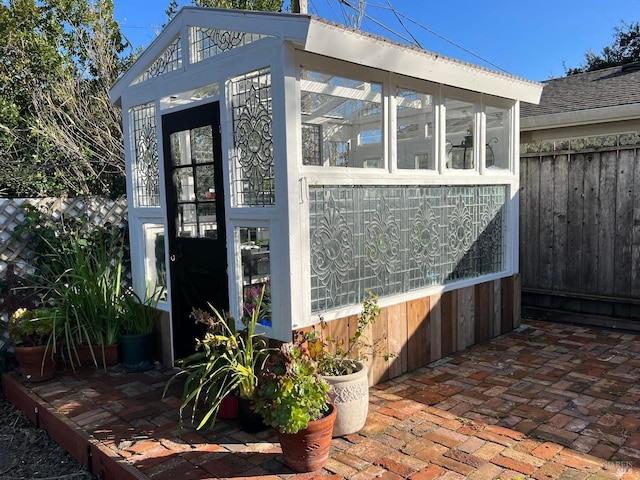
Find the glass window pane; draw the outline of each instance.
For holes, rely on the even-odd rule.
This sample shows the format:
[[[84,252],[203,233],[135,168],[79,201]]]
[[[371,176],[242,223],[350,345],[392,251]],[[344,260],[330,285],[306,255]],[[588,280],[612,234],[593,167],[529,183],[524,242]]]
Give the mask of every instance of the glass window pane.
[[[143,229],[145,252],[145,282],[147,292],[151,293],[155,292],[157,288],[162,288],[163,292],[161,299],[166,301],[166,271],[164,226],[160,224],[150,223],[143,224]]]
[[[173,179],[176,190],[178,201],[191,201],[195,200],[194,183],[193,169],[190,167],[174,170]]]
[[[436,166],[434,151],[433,133],[434,117],[433,99],[432,95],[405,89],[398,89],[396,94],[397,134],[397,165],[399,169],[410,169],[435,170]]]
[[[474,169],[474,118],[475,106],[473,103],[461,100],[445,98],[446,118],[446,141],[447,167],[453,169]]]
[[[487,168],[500,169],[509,169],[510,164],[509,159],[510,130],[510,109],[490,106],[486,106],[486,139],[487,141],[485,155]]]
[[[213,141],[212,129],[210,125],[200,127],[190,130],[191,150],[192,163],[206,163],[212,161]]]
[[[381,84],[343,77],[331,74],[308,70],[301,70],[301,83],[302,140],[303,148],[302,159],[304,165],[313,165],[367,168],[383,168],[383,150]]]
[[[134,107],[129,111],[131,137],[133,185],[133,199],[136,207],[160,207],[159,168],[156,129],[156,110],[154,102]]]
[[[236,238],[239,238],[242,266],[242,307],[243,315],[251,315],[255,309],[259,298],[264,288],[264,294],[260,312],[259,323],[268,327],[272,327],[271,311],[270,251],[269,244],[269,228],[239,227],[236,231]]]

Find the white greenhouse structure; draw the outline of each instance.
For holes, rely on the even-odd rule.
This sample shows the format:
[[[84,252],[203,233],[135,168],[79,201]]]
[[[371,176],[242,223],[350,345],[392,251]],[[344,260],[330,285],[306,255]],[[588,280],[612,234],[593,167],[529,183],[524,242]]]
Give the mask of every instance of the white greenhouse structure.
[[[542,85],[353,30],[307,15],[213,9],[183,8],[112,89],[112,101],[122,107],[125,135],[128,205],[134,285],[141,293],[159,286],[166,287],[161,324],[162,361],[167,364],[192,352],[198,331],[191,316],[192,308],[207,308],[208,303],[240,319],[264,286],[270,307],[260,322],[268,338],[288,341],[296,330],[307,328],[324,318],[335,335],[347,335],[369,289],[378,296],[382,312],[374,329],[397,356],[389,365],[373,365],[371,382],[394,376],[516,327],[519,321],[518,231],[519,153],[519,102],[538,103]]]

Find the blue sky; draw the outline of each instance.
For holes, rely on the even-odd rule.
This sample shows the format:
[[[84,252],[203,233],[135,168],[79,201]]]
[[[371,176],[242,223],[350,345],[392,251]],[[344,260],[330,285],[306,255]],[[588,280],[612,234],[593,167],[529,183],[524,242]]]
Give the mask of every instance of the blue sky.
[[[590,49],[598,53],[613,40],[614,30],[623,20],[629,23],[640,21],[640,5],[638,0],[539,0],[528,2],[513,0],[475,1],[462,0],[458,2],[419,0],[368,0],[361,29],[372,33],[380,34],[398,41],[403,39],[380,27],[379,22],[408,40],[412,34],[424,49],[496,70],[501,69],[509,73],[532,80],[539,81],[564,75],[564,66],[575,67],[583,63],[585,52]],[[136,46],[148,46],[166,21],[165,12],[170,0],[115,0],[115,16],[127,38]],[[354,12],[338,0],[308,0],[310,13],[338,23],[345,23],[345,16]],[[404,27],[389,8],[389,1],[400,15]],[[190,5],[191,2],[181,1],[179,5]],[[358,0],[346,0],[355,5]]]

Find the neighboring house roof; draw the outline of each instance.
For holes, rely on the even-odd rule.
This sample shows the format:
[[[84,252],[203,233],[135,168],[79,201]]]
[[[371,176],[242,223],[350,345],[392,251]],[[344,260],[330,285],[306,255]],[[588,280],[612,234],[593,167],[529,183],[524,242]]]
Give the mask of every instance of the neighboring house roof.
[[[640,117],[640,64],[634,63],[625,65],[545,81],[541,99],[538,105],[522,102],[521,107],[522,128],[527,129],[594,123],[601,121],[609,121]]]

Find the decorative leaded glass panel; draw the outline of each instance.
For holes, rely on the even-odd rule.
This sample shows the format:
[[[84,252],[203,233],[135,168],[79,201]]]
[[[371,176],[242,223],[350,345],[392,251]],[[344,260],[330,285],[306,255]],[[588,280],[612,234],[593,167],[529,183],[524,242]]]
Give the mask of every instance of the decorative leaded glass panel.
[[[234,186],[235,192],[234,205],[239,206],[259,206],[275,204],[272,117],[271,78],[268,68],[235,78],[231,82],[233,97],[232,105],[235,154],[233,160]]]
[[[219,29],[214,29],[199,27],[192,27],[190,31],[191,62],[195,63],[235,48],[243,46],[263,38],[269,37],[269,35],[265,35]]]
[[[152,78],[157,77],[178,69],[182,67],[181,45],[180,36],[175,41],[171,43],[165,51],[150,65],[148,69],[139,76],[133,83],[134,84],[140,83]]]
[[[435,285],[442,285],[460,280],[503,271],[505,267],[506,202],[508,198],[508,187],[504,185],[480,186],[313,186],[309,188],[310,209],[311,271],[312,313],[360,303],[367,288],[380,296],[391,295]]]
[[[129,111],[130,119],[130,126],[132,151],[132,177],[134,201],[136,207],[160,207],[158,151],[156,129],[156,111],[154,102],[134,107]]]

